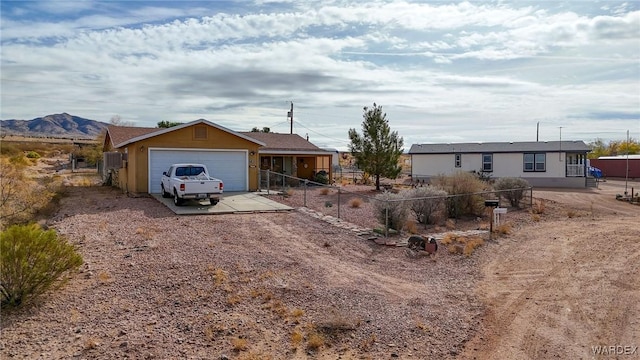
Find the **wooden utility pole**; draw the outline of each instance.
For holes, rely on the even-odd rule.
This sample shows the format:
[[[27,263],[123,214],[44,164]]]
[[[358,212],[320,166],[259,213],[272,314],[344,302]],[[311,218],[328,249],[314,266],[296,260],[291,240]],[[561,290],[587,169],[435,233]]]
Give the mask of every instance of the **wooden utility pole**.
[[[291,102],[291,107],[289,112],[288,113],[288,117],[289,117],[291,122],[290,125],[290,134],[293,134],[293,102]]]

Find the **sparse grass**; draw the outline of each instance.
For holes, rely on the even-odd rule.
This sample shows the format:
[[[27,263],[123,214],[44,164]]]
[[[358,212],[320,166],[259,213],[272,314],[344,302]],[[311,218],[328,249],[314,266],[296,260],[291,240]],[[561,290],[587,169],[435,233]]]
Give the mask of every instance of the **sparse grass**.
[[[566,214],[568,218],[573,218],[577,216],[577,212],[574,210],[573,209],[569,209]]]
[[[153,238],[155,234],[155,230],[148,228],[142,227],[138,227],[135,232],[137,235],[141,235],[144,239],[149,240],[153,239]]]
[[[500,235],[507,235],[511,233],[512,231],[512,227],[511,223],[507,222],[505,223],[494,227],[494,232]]]
[[[219,268],[217,268],[211,269],[213,267],[210,265],[208,266],[213,274],[213,278],[215,285],[219,286],[226,282],[228,279],[228,274],[223,269]]]
[[[533,203],[531,211],[535,214],[542,214],[545,212],[546,204],[545,206],[545,201],[542,199],[536,199]]]
[[[446,229],[449,230],[453,230],[457,227],[456,226],[455,220],[451,219],[447,219],[445,225]]]
[[[231,340],[231,344],[233,348],[234,351],[238,352],[242,351],[246,351],[248,348],[248,341],[244,338],[234,338],[232,339]]]
[[[431,331],[430,327],[422,321],[418,320],[417,322],[416,320],[416,328],[421,331],[426,333]]]
[[[291,311],[291,316],[295,318],[296,319],[298,319],[303,316],[305,312],[301,309],[297,308]]]
[[[447,233],[443,238],[441,241],[441,244],[446,245],[447,245],[451,244],[455,242],[457,238],[457,235],[451,233]]]
[[[363,201],[361,198],[354,198],[349,201],[349,206],[352,208],[358,208],[362,205]]]
[[[315,331],[314,331],[307,335],[307,347],[312,350],[316,350],[323,346],[325,344],[325,340],[323,336]]]
[[[480,238],[471,238],[466,241],[463,252],[467,257],[471,256],[471,255],[476,248],[481,246],[484,244],[484,240]]]
[[[411,234],[417,234],[418,232],[417,226],[415,221],[409,220],[405,222],[405,230]]]
[[[107,284],[113,282],[113,280],[111,276],[108,272],[102,271],[100,272],[99,272],[97,277],[100,283],[103,284]]]
[[[87,350],[95,349],[99,344],[98,340],[92,337],[88,338],[87,338],[84,343],[84,349]]]
[[[532,220],[536,222],[539,222],[541,219],[540,215],[536,213],[532,213],[531,216]]]
[[[241,302],[242,301],[242,297],[240,295],[236,294],[235,295],[231,295],[227,297],[227,304],[231,306],[235,305]]]
[[[292,332],[291,337],[291,342],[294,347],[296,347],[301,344],[301,343],[304,339],[304,335],[298,330],[296,329]]]
[[[330,189],[328,188],[324,188],[320,189],[320,194],[323,195],[328,195],[330,193]]]
[[[447,247],[449,253],[452,254],[462,254],[463,252],[463,247],[460,245],[452,244]]]

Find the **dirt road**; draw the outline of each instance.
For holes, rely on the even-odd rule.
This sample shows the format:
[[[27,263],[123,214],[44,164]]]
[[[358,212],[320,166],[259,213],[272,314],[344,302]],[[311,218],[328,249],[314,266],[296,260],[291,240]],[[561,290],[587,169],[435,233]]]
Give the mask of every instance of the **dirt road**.
[[[640,207],[614,200],[615,194],[624,192],[624,182],[600,183],[600,189],[577,191],[535,191],[533,197],[546,199],[547,208],[543,216],[558,219],[541,222],[494,246],[497,253],[484,262],[481,269],[484,277],[476,291],[488,308],[480,332],[468,344],[461,358],[474,359],[568,359],[613,358],[619,356],[640,357],[640,280]],[[602,354],[599,346],[605,346],[607,354]],[[640,184],[636,183],[634,189],[640,189]],[[613,355],[610,346],[616,346]]]

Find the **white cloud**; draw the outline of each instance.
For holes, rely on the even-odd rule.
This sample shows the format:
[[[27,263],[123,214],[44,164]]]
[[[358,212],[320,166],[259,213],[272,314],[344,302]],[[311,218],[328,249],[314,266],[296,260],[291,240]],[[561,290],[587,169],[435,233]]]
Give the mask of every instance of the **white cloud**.
[[[444,139],[499,141],[506,133],[514,140],[530,139],[530,132],[523,129],[540,120],[551,126],[565,126],[566,137],[581,134],[609,131],[612,126],[632,127],[634,120],[594,121],[589,114],[603,114],[615,110],[630,114],[640,114],[639,62],[640,12],[634,11],[600,14],[543,8],[544,3],[521,7],[518,3],[417,3],[397,1],[344,4],[340,1],[317,7],[309,3],[258,2],[272,10],[266,13],[249,8],[237,13],[229,9],[197,8],[166,8],[159,2],[151,7],[96,11],[84,11],[58,20],[20,18],[15,20],[2,19],[2,118],[31,118],[62,111],[106,121],[116,113],[140,125],[153,126],[160,120],[187,121],[204,117],[236,130],[247,130],[254,126],[273,126],[275,131],[288,131],[286,112],[291,99],[299,108],[300,127],[317,139],[325,135],[326,145],[345,148],[347,129],[360,127],[363,106],[376,102],[383,105],[407,143]],[[585,115],[581,126],[574,117]]]

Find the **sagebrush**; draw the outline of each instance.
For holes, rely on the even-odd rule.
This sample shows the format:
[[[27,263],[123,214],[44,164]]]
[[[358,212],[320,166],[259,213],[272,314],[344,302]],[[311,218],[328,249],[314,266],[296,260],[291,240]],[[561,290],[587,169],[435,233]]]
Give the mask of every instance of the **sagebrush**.
[[[47,291],[62,286],[69,278],[73,272],[78,269],[83,262],[81,255],[77,253],[75,247],[53,230],[44,230],[36,224],[28,225],[13,225],[0,233],[0,291],[2,307],[16,307],[32,301]]]
[[[398,193],[398,194],[385,191],[375,197],[375,201],[374,204],[378,221],[389,228],[394,230],[401,231],[408,217],[408,209],[402,193]]]
[[[478,193],[486,190],[488,185],[479,179],[474,175],[470,173],[462,171],[458,171],[452,175],[446,176],[442,175],[434,178],[432,184],[438,188],[445,190],[450,196],[447,200],[447,213],[450,218],[459,218],[460,216],[469,215],[479,216],[483,214],[484,210],[484,198]]]
[[[525,194],[525,190],[530,189],[530,184],[524,179],[520,178],[508,177],[503,177],[505,178],[500,178],[495,181],[494,188],[496,190],[500,190],[500,196],[508,200],[512,207],[518,208],[522,199],[523,199]]]
[[[409,206],[411,211],[415,216],[418,222],[422,224],[435,224],[444,215],[445,207],[446,191],[430,186],[425,187],[420,187],[409,190],[406,191],[405,198],[410,199]]]

